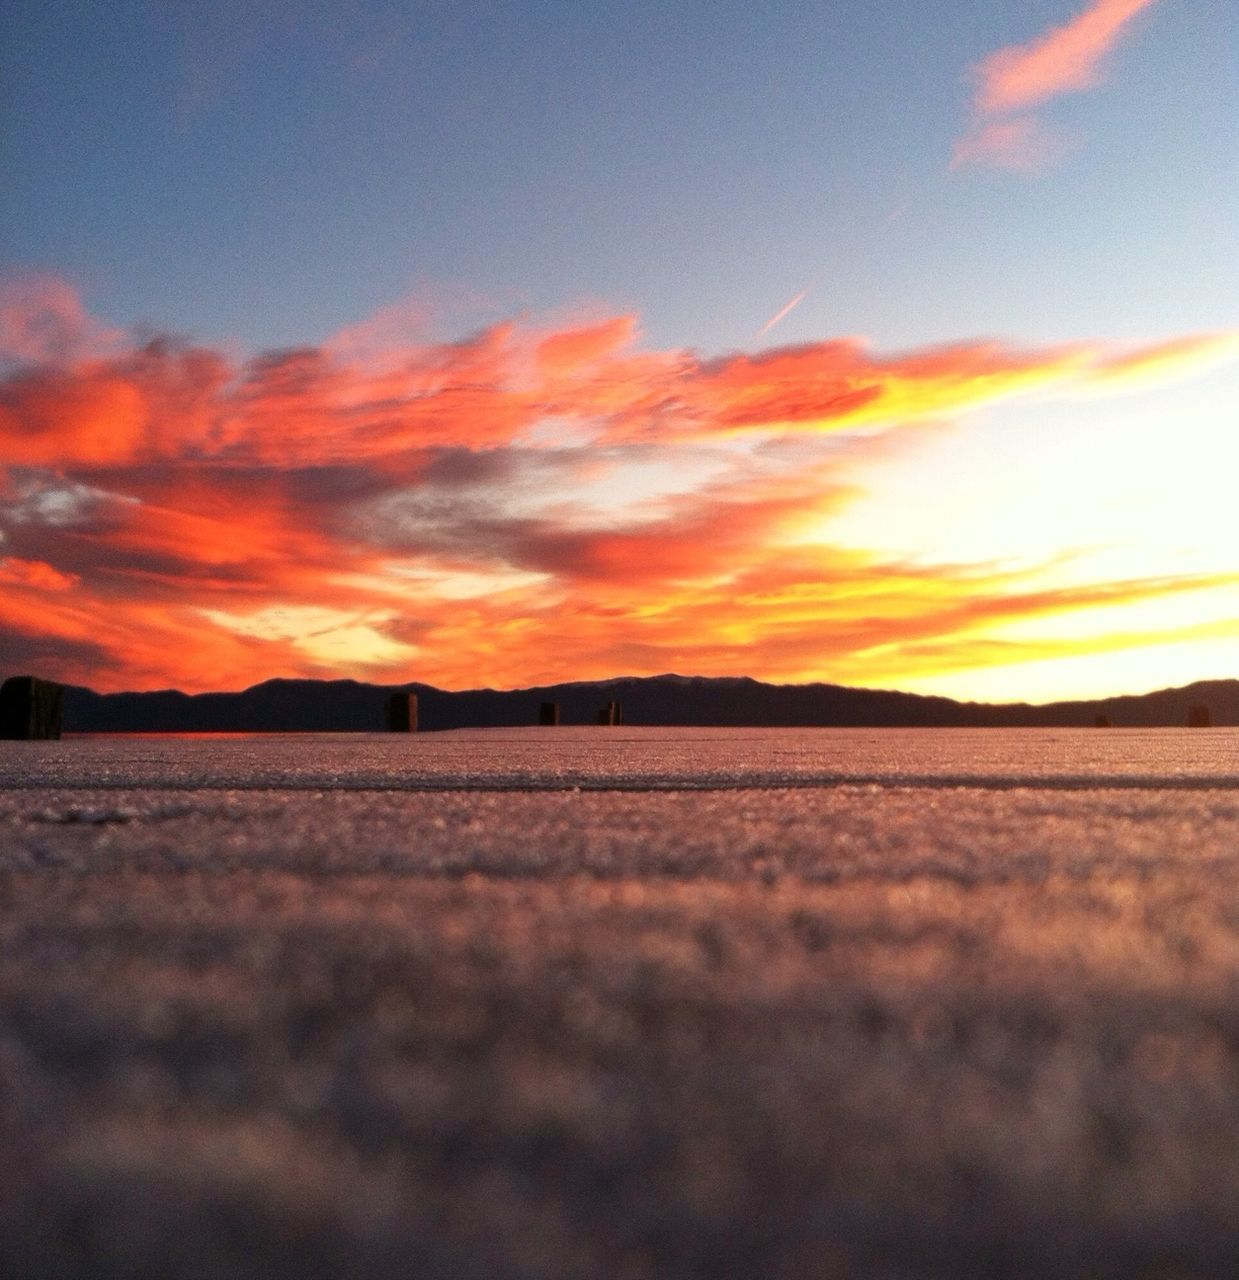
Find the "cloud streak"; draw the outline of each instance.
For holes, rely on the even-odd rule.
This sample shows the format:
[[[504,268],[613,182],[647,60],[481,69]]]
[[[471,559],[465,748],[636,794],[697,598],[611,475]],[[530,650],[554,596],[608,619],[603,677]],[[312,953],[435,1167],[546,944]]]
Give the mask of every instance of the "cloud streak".
[[[0,384],[0,675],[20,664],[98,688],[235,688],[275,674],[423,679],[453,687],[678,670],[802,679],[908,675],[936,649],[982,654],[985,633],[1013,622],[1204,589],[1193,575],[1054,588],[1039,569],[999,570],[966,564],[915,565],[836,541],[834,523],[870,494],[863,466],[884,464],[924,436],[918,429],[1018,396],[1101,394],[1234,356],[1233,335],[1181,335],[1143,346],[1080,341],[1032,349],[979,340],[885,355],[852,338],[716,356],[642,347],[636,319],[623,314],[555,328],[508,322],[450,344],[385,344],[379,355],[348,340],[237,359],[208,347],[115,339],[58,285],[48,290],[47,313],[67,317],[68,330],[14,325],[24,354]]]
[[[806,288],[799,292],[772,316],[757,330],[756,337],[764,337],[804,301],[808,297],[810,290]]]

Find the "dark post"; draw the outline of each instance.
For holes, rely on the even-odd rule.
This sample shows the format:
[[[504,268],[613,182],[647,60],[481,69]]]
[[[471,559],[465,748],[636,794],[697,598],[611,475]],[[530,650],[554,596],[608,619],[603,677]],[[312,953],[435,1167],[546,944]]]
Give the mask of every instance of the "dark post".
[[[1211,715],[1207,705],[1193,705],[1189,707],[1187,723],[1189,727],[1211,727]]]
[[[418,700],[416,694],[394,693],[387,699],[386,710],[386,728],[388,732],[407,733],[416,732],[418,727]]]
[[[29,676],[7,678],[0,688],[0,738],[27,740],[58,740],[61,736],[63,685]]]
[[[539,713],[539,726],[557,726],[559,722],[559,704],[555,702],[541,702]]]
[[[616,700],[610,704],[613,708],[613,716],[612,723],[618,726],[624,723],[622,702]]]

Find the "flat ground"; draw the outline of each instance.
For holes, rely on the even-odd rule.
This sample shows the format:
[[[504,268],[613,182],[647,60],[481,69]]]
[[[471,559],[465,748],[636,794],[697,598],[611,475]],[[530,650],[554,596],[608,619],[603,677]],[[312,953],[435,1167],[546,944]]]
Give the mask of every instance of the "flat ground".
[[[0,743],[0,1258],[2,1276],[242,1280],[765,1277],[1214,1277],[1239,1271],[1239,731],[710,731],[562,729],[391,737],[72,740],[57,744]]]

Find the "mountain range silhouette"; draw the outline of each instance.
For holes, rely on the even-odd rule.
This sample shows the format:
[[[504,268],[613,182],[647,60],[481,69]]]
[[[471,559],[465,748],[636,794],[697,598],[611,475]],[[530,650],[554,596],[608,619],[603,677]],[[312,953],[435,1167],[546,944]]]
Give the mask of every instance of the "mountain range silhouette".
[[[613,700],[622,703],[624,722],[630,725],[766,727],[1091,727],[1103,721],[1116,728],[1187,725],[1191,708],[1205,706],[1215,726],[1239,725],[1239,679],[1206,681],[1145,694],[1034,705],[975,703],[895,691],[868,690],[823,683],[775,685],[744,677],[691,677],[670,674],[562,684],[507,691],[485,689],[451,692],[420,683],[380,685],[347,680],[272,679],[238,692],[187,694],[175,690],[102,694],[75,685],[65,688],[64,727],[66,732],[172,732],[371,731],[383,728],[385,703],[394,692],[416,693],[421,730],[535,725],[543,702],[558,703],[561,724],[596,724],[598,709]]]

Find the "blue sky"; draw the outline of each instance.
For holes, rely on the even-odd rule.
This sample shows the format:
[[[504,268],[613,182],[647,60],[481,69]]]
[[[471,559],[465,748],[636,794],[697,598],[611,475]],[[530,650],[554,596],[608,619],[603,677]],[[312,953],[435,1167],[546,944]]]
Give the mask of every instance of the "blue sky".
[[[385,4],[68,4],[12,0],[6,5],[5,250],[8,267],[67,273],[110,318],[263,348],[312,341],[417,289],[442,300],[448,325],[505,313],[594,306],[636,308],[652,341],[715,350],[747,345],[764,320],[811,281],[814,290],[780,332],[788,341],[859,332],[888,347],[952,336],[1134,336],[1233,322],[1239,279],[1234,243],[1239,152],[1239,51],[1233,7],[1225,3],[1164,2],[1139,15],[1097,91],[1052,105],[1053,117],[1079,144],[1051,173],[947,172],[952,144],[967,118],[968,69],[987,53],[1071,16],[1064,3],[875,6],[871,3]]]

